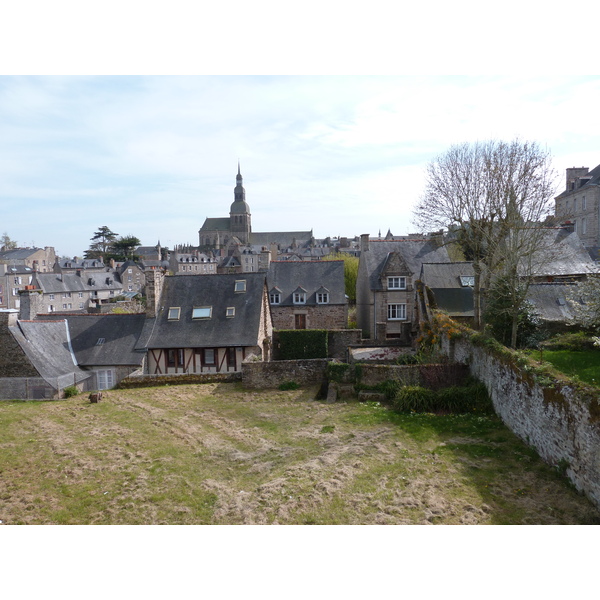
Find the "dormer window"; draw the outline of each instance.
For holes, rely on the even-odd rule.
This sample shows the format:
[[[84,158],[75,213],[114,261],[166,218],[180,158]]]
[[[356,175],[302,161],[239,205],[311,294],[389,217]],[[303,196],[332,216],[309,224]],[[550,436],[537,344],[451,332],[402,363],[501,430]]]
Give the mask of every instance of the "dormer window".
[[[317,304],[325,304],[329,303],[329,290],[323,287],[322,287],[316,291],[316,300]]]
[[[170,321],[179,320],[181,308],[179,307],[170,307],[168,313],[168,320]]]
[[[210,319],[212,314],[212,306],[204,306],[202,307],[194,307],[192,313],[192,319]]]
[[[306,292],[307,291],[300,287],[294,291],[293,296],[293,303],[296,304],[306,304]]]
[[[460,282],[462,287],[474,287],[475,283],[475,277],[473,276],[460,276]]]
[[[281,303],[281,295],[282,293],[280,289],[276,287],[273,287],[269,293],[269,300],[270,304],[275,305],[277,305]]]
[[[406,277],[393,276],[387,278],[387,282],[388,290],[406,290]]]
[[[234,291],[237,293],[242,293],[246,292],[246,280],[236,280],[235,282],[235,286]]]

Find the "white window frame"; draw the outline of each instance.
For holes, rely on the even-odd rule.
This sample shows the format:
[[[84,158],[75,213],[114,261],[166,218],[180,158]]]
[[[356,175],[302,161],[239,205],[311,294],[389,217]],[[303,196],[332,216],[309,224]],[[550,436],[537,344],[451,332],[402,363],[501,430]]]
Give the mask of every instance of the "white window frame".
[[[303,305],[306,304],[306,293],[304,292],[294,292],[293,295],[293,304]]]
[[[271,292],[269,295],[270,304],[275,305],[279,305],[281,301],[281,294],[278,292]]]
[[[104,390],[112,388],[115,384],[114,375],[114,370],[110,369],[100,370],[96,371],[97,382],[98,386],[98,390]]]
[[[387,278],[388,286],[388,290],[406,290],[406,276],[390,276]]]
[[[317,293],[316,298],[317,304],[328,304],[329,302],[329,293],[325,292],[321,292],[323,293]]]
[[[169,307],[168,312],[168,320],[171,321],[176,321],[180,319],[181,309],[181,307]]]
[[[392,303],[387,305],[387,317],[389,321],[403,321],[407,320],[406,311],[406,303]]]
[[[234,289],[235,293],[245,293],[246,291],[246,280],[236,280],[235,283]]]
[[[226,310],[226,318],[231,318],[235,317],[235,307],[227,307]]]

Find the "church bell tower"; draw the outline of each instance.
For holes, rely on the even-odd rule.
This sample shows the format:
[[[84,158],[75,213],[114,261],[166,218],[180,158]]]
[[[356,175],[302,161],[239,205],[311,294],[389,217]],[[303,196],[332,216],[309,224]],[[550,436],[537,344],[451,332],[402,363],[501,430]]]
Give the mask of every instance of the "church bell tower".
[[[242,184],[243,180],[240,170],[240,165],[238,160],[238,172],[236,176],[236,186],[234,189],[234,201],[231,205],[230,212],[230,228],[231,234],[239,239],[242,243],[246,244],[250,242],[251,224],[251,216],[249,207],[245,200],[245,190]]]

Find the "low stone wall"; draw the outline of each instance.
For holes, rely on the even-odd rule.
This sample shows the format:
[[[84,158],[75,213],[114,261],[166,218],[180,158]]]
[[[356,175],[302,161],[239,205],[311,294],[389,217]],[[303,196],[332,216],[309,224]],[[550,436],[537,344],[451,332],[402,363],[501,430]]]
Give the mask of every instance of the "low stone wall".
[[[564,470],[577,489],[587,495],[596,505],[600,507],[600,407],[597,397],[585,397],[575,392],[573,388],[558,381],[551,387],[542,387],[535,380],[532,375],[505,359],[493,355],[491,351],[474,345],[467,339],[450,339],[442,337],[442,350],[453,359],[469,366],[472,374],[486,385],[497,413],[511,430],[524,441],[535,448],[543,460]]]
[[[222,383],[240,381],[243,375],[239,372],[233,372],[231,373],[184,374],[176,375],[177,374],[168,375],[132,375],[121,380],[115,387],[117,389],[127,389],[145,387],[154,387],[170,385],[201,384],[218,382]]]
[[[462,385],[469,374],[469,368],[463,364],[435,364],[413,365],[382,365],[356,364],[354,368],[360,370],[360,375],[355,375],[362,385],[370,387],[375,386],[387,380],[397,381],[406,386],[420,386],[435,390],[451,386]]]
[[[336,359],[344,362],[348,362],[348,347],[359,344],[361,340],[362,333],[360,329],[344,329],[340,330],[328,330],[328,354],[329,358]]]
[[[319,384],[325,381],[328,359],[311,359],[309,360],[291,360],[266,362],[250,361],[242,364],[242,379],[244,386],[252,389],[275,388],[287,381],[293,381],[301,385],[310,385]]]

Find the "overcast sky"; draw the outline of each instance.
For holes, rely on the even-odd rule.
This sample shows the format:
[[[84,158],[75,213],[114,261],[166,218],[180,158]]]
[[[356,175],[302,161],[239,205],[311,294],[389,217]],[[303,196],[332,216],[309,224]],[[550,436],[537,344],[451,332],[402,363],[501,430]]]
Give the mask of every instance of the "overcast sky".
[[[403,235],[413,231],[411,210],[423,190],[425,165],[452,144],[493,138],[534,140],[551,150],[562,186],[564,168],[572,166],[594,167],[600,162],[599,121],[600,77],[400,76],[37,76],[0,76],[0,229],[22,245],[53,246],[60,255],[81,256],[97,228],[105,224],[120,235],[134,234],[146,245],[198,244],[198,231],[206,217],[228,216],[239,159],[255,231],[312,230],[316,237],[387,233]]]

